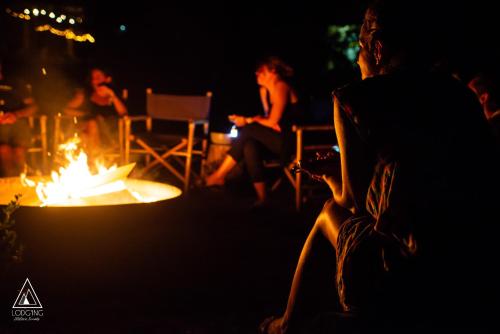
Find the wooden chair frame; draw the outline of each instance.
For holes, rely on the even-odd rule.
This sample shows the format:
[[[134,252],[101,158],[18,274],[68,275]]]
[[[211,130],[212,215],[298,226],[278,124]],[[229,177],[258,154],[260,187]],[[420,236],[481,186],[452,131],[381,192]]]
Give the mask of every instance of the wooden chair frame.
[[[207,154],[209,123],[208,119],[192,119],[180,120],[188,123],[188,132],[186,138],[182,138],[179,143],[171,147],[164,146],[160,152],[138,136],[132,133],[132,124],[135,122],[144,122],[148,133],[152,133],[153,127],[153,117],[146,115],[139,116],[126,116],[124,119],[124,162],[129,163],[131,154],[146,154],[146,166],[141,172],[143,175],[158,165],[162,165],[172,174],[183,183],[185,192],[189,190],[192,174],[196,177],[202,177],[204,173],[204,165]],[[197,141],[195,137],[195,130],[198,125],[203,126],[203,139],[201,139],[201,149],[197,150],[194,147]],[[199,175],[192,170],[192,163],[193,155],[201,156],[202,160]],[[167,159],[175,159],[184,169],[183,173],[179,172]],[[140,148],[132,148],[131,143],[137,144]],[[207,91],[206,96],[211,99],[212,93]],[[152,89],[147,89],[147,94],[153,94]],[[150,156],[154,157],[154,161],[150,161]],[[185,158],[185,163],[180,157]]]

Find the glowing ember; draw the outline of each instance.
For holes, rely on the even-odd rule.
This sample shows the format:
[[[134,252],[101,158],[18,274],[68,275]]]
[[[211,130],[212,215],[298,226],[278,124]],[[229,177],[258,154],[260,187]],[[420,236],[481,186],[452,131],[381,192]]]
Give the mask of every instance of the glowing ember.
[[[21,175],[20,180],[23,186],[36,189],[36,194],[42,206],[93,205],[124,204],[117,198],[122,198],[125,203],[139,203],[152,202],[167,198],[175,197],[181,194],[177,188],[166,185],[172,189],[167,196],[163,190],[161,197],[151,195],[149,190],[140,192],[135,187],[139,181],[127,180],[128,175],[134,167],[136,163],[123,166],[118,168],[114,165],[108,169],[103,164],[96,163],[97,173],[93,174],[88,165],[88,158],[84,151],[79,147],[79,139],[76,137],[59,147],[65,158],[66,164],[57,171],[52,171],[50,181],[28,179],[25,175]],[[150,187],[155,188],[152,181]]]

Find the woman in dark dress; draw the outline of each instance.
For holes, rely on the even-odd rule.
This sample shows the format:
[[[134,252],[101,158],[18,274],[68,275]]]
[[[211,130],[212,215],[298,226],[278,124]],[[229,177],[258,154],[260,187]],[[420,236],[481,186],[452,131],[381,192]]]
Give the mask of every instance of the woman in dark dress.
[[[315,302],[308,300],[309,292],[325,272],[318,263],[335,262],[325,250],[325,243],[336,251],[336,264],[333,269],[331,287],[323,286],[324,293],[334,287],[339,297],[340,313],[317,319],[316,325],[326,332],[373,332],[375,328],[487,327],[499,293],[493,266],[498,253],[493,243],[498,217],[494,202],[499,193],[498,152],[476,99],[466,86],[448,75],[431,71],[432,58],[421,27],[417,23],[424,20],[422,15],[417,21],[411,21],[404,3],[396,1],[378,1],[367,10],[361,30],[359,64],[363,80],[334,91],[334,122],[340,150],[340,173],[323,177],[332,190],[333,196],[325,205],[306,241],[296,269],[286,311],[282,317],[265,319],[260,328],[264,333],[295,333],[304,328],[307,333],[311,332],[311,318],[322,311],[313,309]]]
[[[81,89],[77,90],[75,95],[67,105],[65,112],[68,115],[79,117],[83,125],[83,131],[86,138],[86,143],[90,151],[97,151],[102,148],[103,144],[109,145],[112,138],[117,137],[116,133],[117,129],[117,117],[127,115],[127,109],[123,101],[117,95],[112,86],[112,77],[103,69],[96,67],[91,69],[90,74],[90,85],[88,89]]]

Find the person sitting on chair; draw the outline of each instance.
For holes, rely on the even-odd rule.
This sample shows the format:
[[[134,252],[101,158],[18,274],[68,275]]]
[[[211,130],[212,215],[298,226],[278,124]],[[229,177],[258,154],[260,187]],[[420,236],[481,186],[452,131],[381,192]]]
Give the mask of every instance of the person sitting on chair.
[[[282,317],[266,319],[260,326],[261,333],[316,333],[312,327],[319,333],[366,333],[383,332],[379,329],[399,328],[398,333],[419,327],[419,333],[434,327],[446,328],[487,327],[496,320],[496,302],[498,294],[498,276],[492,265],[499,258],[496,244],[498,213],[495,203],[499,189],[499,171],[498,151],[476,98],[465,85],[448,74],[431,70],[435,58],[431,42],[437,29],[428,15],[434,14],[425,3],[413,3],[409,10],[406,3],[396,0],[375,2],[366,11],[359,38],[360,50],[358,59],[362,80],[334,91],[334,123],[340,150],[340,167],[337,173],[323,177],[332,190],[332,198],[326,202],[303,247],[293,280],[286,309]],[[339,311],[326,313],[319,296],[338,296]]]
[[[295,71],[282,60],[276,57],[270,57],[258,64],[256,74],[257,83],[260,87],[260,95],[264,110],[264,116],[246,117],[238,115],[230,115],[230,119],[237,127],[241,128],[239,136],[233,143],[231,148],[218,169],[206,178],[206,186],[224,185],[226,176],[240,161],[244,161],[254,186],[258,199],[255,205],[260,206],[266,203],[267,195],[264,179],[264,168],[260,150],[264,148],[283,159],[290,153],[290,138],[292,122],[296,120],[301,114],[301,106],[297,92],[291,85],[290,81]]]
[[[83,130],[87,144],[90,150],[95,151],[99,149],[102,144],[112,145],[115,141],[117,130],[117,116],[123,116],[127,114],[127,108],[124,103],[117,95],[112,85],[112,78],[108,71],[98,67],[93,67],[90,72],[89,87],[77,90],[72,100],[68,102],[65,111],[67,115],[80,117],[83,121]]]
[[[26,150],[30,143],[30,130],[27,118],[35,113],[37,108],[27,86],[16,84],[5,78],[2,69],[2,64],[0,60],[0,176],[17,176],[23,171],[26,160]]]

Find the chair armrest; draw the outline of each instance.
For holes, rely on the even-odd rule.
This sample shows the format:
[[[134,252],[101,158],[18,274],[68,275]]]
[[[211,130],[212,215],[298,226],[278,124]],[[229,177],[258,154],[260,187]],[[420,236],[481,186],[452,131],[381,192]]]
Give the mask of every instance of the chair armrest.
[[[126,115],[121,118],[122,121],[123,119],[123,125],[125,133],[125,138],[129,138],[132,133],[132,124],[133,122],[137,122],[141,121],[146,123],[146,129],[147,133],[152,131],[153,121],[152,117],[148,115],[140,115],[132,116]]]
[[[151,117],[147,115],[142,115],[130,116],[126,115],[128,116],[123,116],[123,118],[125,121],[129,120],[130,122],[143,121],[147,121],[151,119]]]
[[[27,116],[27,118],[31,121],[29,122],[36,120],[40,120],[42,122],[46,122],[46,121],[48,117],[47,115],[41,114],[39,115],[35,115]]]
[[[330,131],[335,130],[334,125],[293,125],[292,129],[294,132],[301,131]]]
[[[42,114],[36,114],[38,115],[33,115],[27,116],[27,118],[36,119],[40,119],[45,118],[46,120],[47,116],[48,115]]]
[[[303,150],[311,150],[318,149],[323,145],[314,145],[304,146],[304,132],[334,131],[335,129],[333,125],[327,124],[323,124],[319,125],[293,125],[292,129],[296,134],[296,161],[302,160],[303,156]]]

